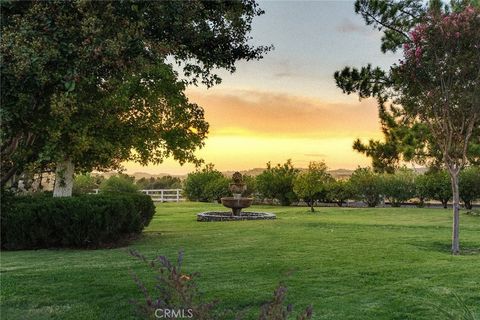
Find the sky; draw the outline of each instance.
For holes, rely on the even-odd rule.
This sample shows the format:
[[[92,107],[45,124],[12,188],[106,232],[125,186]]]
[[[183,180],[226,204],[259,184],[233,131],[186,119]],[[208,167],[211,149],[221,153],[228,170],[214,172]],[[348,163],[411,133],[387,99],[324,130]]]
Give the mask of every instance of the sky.
[[[290,158],[296,167],[307,167],[310,161],[325,161],[330,169],[352,169],[370,164],[368,158],[352,149],[353,142],[357,137],[365,140],[371,138],[382,139],[375,101],[368,99],[360,101],[356,95],[348,96],[335,86],[333,74],[345,66],[360,67],[369,63],[386,68],[399,59],[395,55],[381,53],[380,48],[381,33],[364,24],[361,16],[355,14],[353,1],[259,1],[260,6],[267,13],[254,19],[251,35],[253,45],[274,45],[275,50],[268,53],[262,60],[236,63],[237,70],[234,74],[218,71],[223,80],[221,84],[209,89],[202,86],[187,88],[187,97],[204,108],[206,120],[210,123],[210,132],[204,148],[195,154],[220,170],[242,170],[265,167],[267,162],[283,163]],[[171,159],[166,159],[163,164],[144,167],[133,163],[124,163],[128,173],[135,172],[185,174],[194,170],[192,165],[181,166]]]

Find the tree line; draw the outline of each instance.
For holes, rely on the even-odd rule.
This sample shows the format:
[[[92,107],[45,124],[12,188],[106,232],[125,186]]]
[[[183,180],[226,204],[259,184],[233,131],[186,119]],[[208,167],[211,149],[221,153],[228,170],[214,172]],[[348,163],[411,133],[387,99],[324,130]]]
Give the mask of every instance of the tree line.
[[[303,201],[314,211],[314,205],[319,202],[332,203],[342,206],[349,200],[361,201],[371,208],[385,202],[396,208],[409,202],[422,208],[428,200],[439,201],[445,209],[453,198],[450,177],[447,171],[437,167],[433,167],[423,174],[416,173],[412,170],[405,168],[398,169],[392,173],[379,173],[369,168],[357,168],[348,179],[335,179],[329,172],[325,162],[311,162],[306,170],[295,168],[289,159],[283,164],[278,164],[274,166],[269,162],[265,170],[257,176],[244,176],[244,181],[247,185],[247,189],[243,196],[254,196],[258,201],[277,202],[282,205],[286,206]],[[210,164],[201,169],[189,174],[183,184],[184,195],[190,200],[208,202],[216,201],[220,202],[221,197],[230,196],[228,185],[233,182]],[[480,166],[471,166],[462,170],[460,174],[460,195],[465,209],[472,209],[474,201],[480,199]]]

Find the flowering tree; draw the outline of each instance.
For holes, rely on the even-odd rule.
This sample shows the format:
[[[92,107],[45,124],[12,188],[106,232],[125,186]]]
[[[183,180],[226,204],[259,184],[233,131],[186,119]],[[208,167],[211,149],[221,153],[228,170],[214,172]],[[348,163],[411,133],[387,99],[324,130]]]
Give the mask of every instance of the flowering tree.
[[[412,43],[404,43],[404,56],[399,65],[393,68],[394,89],[399,93],[395,103],[402,106],[404,117],[426,125],[438,148],[441,152],[444,164],[450,174],[452,185],[454,216],[452,250],[454,254],[459,253],[459,173],[467,162],[467,153],[472,134],[480,125],[480,10],[469,6],[460,13],[442,13],[438,11],[431,11],[423,22],[417,25],[409,34]]]
[[[415,0],[356,0],[355,11],[362,15],[366,23],[383,32],[382,52],[395,51],[403,48],[403,57],[398,65],[394,65],[387,71],[369,65],[359,70],[347,67],[335,74],[336,84],[347,94],[357,92],[361,98],[374,97],[378,100],[380,118],[385,138],[384,142],[371,140],[367,146],[357,140],[353,148],[372,157],[378,171],[392,171],[401,160],[446,167],[451,175],[454,206],[452,253],[459,254],[459,203],[458,176],[461,169],[468,163],[477,163],[480,159],[480,13],[478,0],[451,1],[451,5],[443,5],[441,1],[433,0],[428,3]]]

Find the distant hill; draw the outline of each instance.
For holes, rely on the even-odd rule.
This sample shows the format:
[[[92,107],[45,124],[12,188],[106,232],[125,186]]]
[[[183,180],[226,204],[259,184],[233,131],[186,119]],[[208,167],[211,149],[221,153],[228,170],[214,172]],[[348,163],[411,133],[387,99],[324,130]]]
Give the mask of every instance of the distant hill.
[[[336,179],[344,179],[349,178],[352,174],[354,170],[344,169],[337,169],[333,170],[329,170],[328,173],[329,173]]]
[[[152,174],[144,172],[137,172],[128,175],[134,176],[136,180],[143,178],[154,178],[166,176],[178,177],[182,180],[186,178],[187,174],[179,175],[164,173]],[[336,179],[345,179],[349,178],[352,174],[354,170],[348,169],[336,169],[327,171]],[[256,176],[262,173],[266,168],[253,168],[246,170],[240,170],[239,172],[243,175]],[[114,172],[97,172],[93,174],[105,176],[107,178],[118,173]],[[421,168],[415,168],[414,171],[420,174],[426,173],[427,168],[419,167]],[[235,171],[233,170],[221,171],[227,177],[231,177]],[[305,168],[297,168],[301,171],[308,170]]]

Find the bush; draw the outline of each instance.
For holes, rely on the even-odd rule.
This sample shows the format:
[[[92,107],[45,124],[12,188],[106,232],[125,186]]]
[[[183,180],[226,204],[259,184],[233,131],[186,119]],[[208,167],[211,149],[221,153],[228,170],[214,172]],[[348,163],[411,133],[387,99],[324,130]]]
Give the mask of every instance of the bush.
[[[132,235],[141,233],[144,227],[149,224],[155,212],[155,208],[150,197],[141,194],[123,195],[88,195],[76,197],[57,198],[43,197],[20,197],[10,198],[5,205],[2,201],[1,228],[1,246],[5,249],[31,249],[57,247],[78,247],[93,248],[106,245],[111,245]]]
[[[139,191],[138,186],[134,184],[134,178],[126,175],[119,175],[117,176],[112,176],[101,183],[100,188],[99,187],[101,193],[113,194],[116,193],[126,193],[124,194],[133,193],[138,193]]]
[[[370,207],[374,207],[379,204],[381,200],[382,188],[382,182],[380,176],[369,168],[358,168],[353,172],[351,177],[350,182],[354,191],[355,198],[364,202]]]
[[[176,261],[171,261],[165,256],[159,256],[152,260],[148,259],[138,251],[130,249],[130,254],[143,263],[151,270],[154,276],[154,286],[148,286],[133,272],[133,279],[143,296],[143,300],[132,300],[138,314],[142,319],[157,319],[165,314],[158,314],[157,310],[173,310],[180,314],[165,318],[169,319],[182,317],[200,320],[223,319],[243,319],[244,312],[235,313],[231,310],[221,310],[218,300],[207,301],[197,286],[198,273],[186,273],[183,268],[183,252],[180,252]],[[282,320],[291,319],[293,308],[292,304],[287,304],[286,297],[287,288],[281,283],[274,292],[273,298],[265,303],[262,307],[258,319],[263,320]],[[301,320],[311,319],[313,315],[313,307],[310,305],[298,314],[296,319]]]
[[[299,200],[293,190],[294,180],[299,170],[294,168],[290,159],[284,165],[278,164],[274,167],[272,167],[270,162],[267,163],[267,167],[256,179],[258,192],[265,198],[279,200],[280,204],[286,206],[290,205],[293,202]]]
[[[382,174],[382,187],[384,196],[388,199],[393,207],[399,207],[403,203],[409,200],[415,196],[416,187],[415,184],[415,174],[410,170],[406,168],[399,170],[393,174]]]
[[[209,202],[216,200],[220,202],[220,198],[229,194],[229,180],[219,171],[214,168],[213,164],[209,164],[200,171],[193,172],[188,174],[184,184],[184,193],[187,198],[192,201]]]

